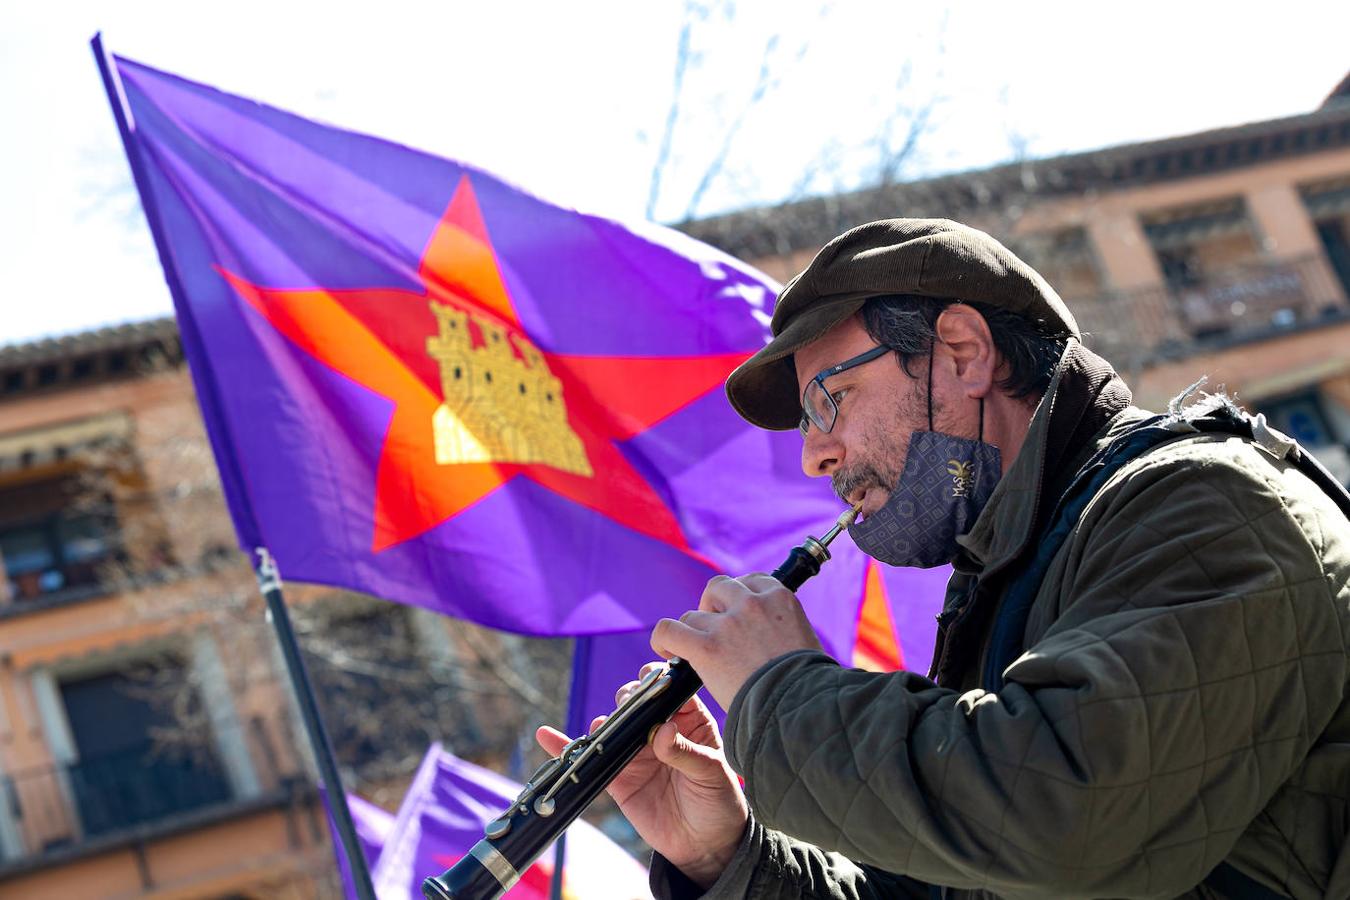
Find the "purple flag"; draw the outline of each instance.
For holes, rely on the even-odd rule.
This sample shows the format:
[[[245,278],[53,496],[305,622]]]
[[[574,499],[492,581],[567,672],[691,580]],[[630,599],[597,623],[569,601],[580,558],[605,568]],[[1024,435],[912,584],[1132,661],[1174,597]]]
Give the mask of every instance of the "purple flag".
[[[491,771],[463,761],[434,744],[428,752],[410,786],[371,876],[380,900],[417,900],[422,880],[449,868],[483,837],[485,826],[511,804],[523,787]],[[645,867],[594,827],[579,819],[567,831],[563,896],[572,900],[636,900],[650,897]],[[552,876],[553,853],[550,848],[524,873],[516,886],[504,896],[509,900],[547,900]]]
[[[949,566],[927,570],[890,568],[868,560],[845,538],[831,546],[833,558],[801,593],[808,617],[817,631],[825,650],[844,664],[886,671],[903,668],[925,674],[930,664],[936,629],[935,615],[941,603]],[[588,728],[591,719],[613,711],[615,691],[625,682],[635,679],[641,666],[657,658],[650,645],[650,628],[636,631],[590,637],[583,671],[574,675],[574,684],[582,689],[572,697],[568,724],[552,723],[573,735]],[[699,695],[721,724],[725,714],[705,689]],[[783,555],[796,542],[784,535]],[[818,536],[824,527],[812,531]]]
[[[395,819],[394,815],[354,794],[348,793],[347,799],[348,808],[356,831],[356,835],[369,870],[373,869],[393,827]],[[339,874],[345,897],[355,900],[359,895],[355,887],[349,863],[342,848],[335,820],[329,805],[327,791],[321,787],[320,792],[324,805],[335,854],[337,858]]]
[[[825,483],[800,477],[798,436],[757,431],[735,417],[720,388],[729,370],[764,343],[775,284],[739,262],[682,234],[648,225],[628,225],[552,204],[469,166],[314,122],[119,58],[113,59],[131,119],[129,149],[143,173],[143,203],[158,232],[187,354],[241,546],[268,546],[286,578],[344,586],[523,633],[554,635],[633,631],[689,608],[713,573],[772,569],[803,534],[822,532],[841,509]],[[839,561],[833,572],[852,587],[840,593],[823,578],[803,588],[803,599],[827,598],[841,625],[831,644],[847,656],[858,615],[862,570]]]

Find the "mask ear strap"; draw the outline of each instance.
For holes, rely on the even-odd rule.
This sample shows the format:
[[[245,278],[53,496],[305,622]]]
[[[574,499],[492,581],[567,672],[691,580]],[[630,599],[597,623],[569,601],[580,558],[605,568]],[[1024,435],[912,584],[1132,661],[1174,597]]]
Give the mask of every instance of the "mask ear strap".
[[[928,429],[931,433],[934,429],[933,420],[932,385],[933,358],[934,353],[931,345],[928,370],[927,409]]]
[[[979,441],[983,443],[984,408],[985,410],[983,398],[980,398],[979,407]]]

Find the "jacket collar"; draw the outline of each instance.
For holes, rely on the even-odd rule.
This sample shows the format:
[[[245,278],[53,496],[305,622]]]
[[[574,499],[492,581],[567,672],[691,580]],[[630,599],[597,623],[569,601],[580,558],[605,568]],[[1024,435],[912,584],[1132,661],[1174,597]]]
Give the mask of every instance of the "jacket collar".
[[[1070,337],[1051,382],[1034,413],[1022,448],[1001,480],[969,533],[956,539],[962,548],[953,564],[958,572],[988,574],[1007,565],[1019,556],[1050,515],[1074,473],[1091,452],[1098,434],[1131,403],[1131,392],[1107,362]]]

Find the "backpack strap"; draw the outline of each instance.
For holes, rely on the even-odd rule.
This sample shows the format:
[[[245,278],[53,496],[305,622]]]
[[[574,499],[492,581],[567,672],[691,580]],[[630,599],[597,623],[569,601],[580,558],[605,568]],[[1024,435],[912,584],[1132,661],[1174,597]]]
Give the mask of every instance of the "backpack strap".
[[[1077,473],[1060,499],[1041,534],[1033,545],[1036,549],[1033,555],[1021,565],[1004,593],[996,614],[982,676],[983,688],[995,692],[1003,686],[1003,671],[1023,652],[1024,634],[1031,607],[1053,559],[1066,540],[1090,501],[1113,475],[1128,462],[1161,444],[1195,432],[1191,427],[1179,432],[1169,415],[1156,415],[1137,424],[1093,455]]]
[[[1345,516],[1350,520],[1350,493],[1316,459],[1292,439],[1268,427],[1262,414],[1252,417],[1230,403],[1194,416],[1172,413],[1153,416],[1136,424],[1096,453],[1075,476],[1060,499],[1035,545],[1035,553],[1022,565],[1005,591],[994,622],[981,682],[986,690],[997,691],[1003,686],[1003,672],[1024,650],[1024,635],[1030,609],[1051,564],[1093,498],[1118,471],[1134,459],[1166,443],[1199,433],[1231,434],[1245,438],[1272,455],[1288,461],[1313,482],[1336,504]]]
[[[1252,417],[1235,408],[1224,408],[1217,413],[1191,420],[1191,424],[1198,430],[1205,433],[1228,432],[1247,438],[1274,456],[1287,460],[1312,481],[1334,502],[1346,517],[1350,520],[1350,492],[1313,456],[1293,439],[1269,427],[1262,413]]]

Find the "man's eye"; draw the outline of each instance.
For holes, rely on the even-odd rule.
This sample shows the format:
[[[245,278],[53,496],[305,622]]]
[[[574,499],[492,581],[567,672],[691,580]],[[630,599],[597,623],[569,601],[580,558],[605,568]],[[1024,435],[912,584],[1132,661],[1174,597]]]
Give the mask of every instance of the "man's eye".
[[[830,395],[836,406],[838,406],[844,397],[849,393],[850,389],[846,388],[841,388]]]

